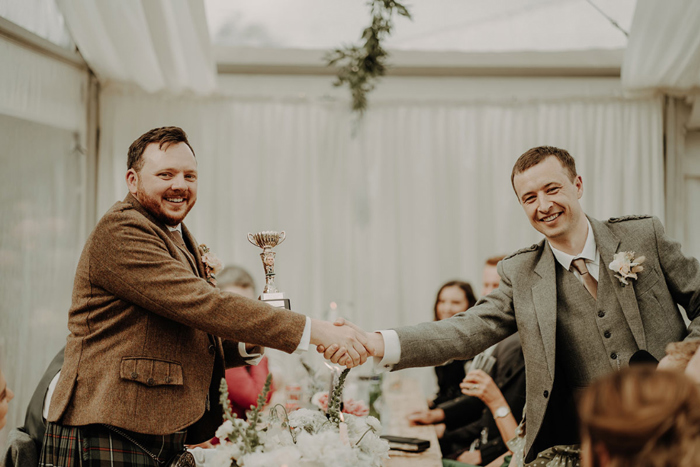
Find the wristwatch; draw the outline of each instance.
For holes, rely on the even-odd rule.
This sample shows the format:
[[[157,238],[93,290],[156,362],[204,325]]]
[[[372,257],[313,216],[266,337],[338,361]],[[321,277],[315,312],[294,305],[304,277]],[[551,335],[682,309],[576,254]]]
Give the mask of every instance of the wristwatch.
[[[510,408],[507,406],[501,406],[496,409],[493,414],[494,418],[495,419],[499,418],[503,418],[509,415],[511,412]]]

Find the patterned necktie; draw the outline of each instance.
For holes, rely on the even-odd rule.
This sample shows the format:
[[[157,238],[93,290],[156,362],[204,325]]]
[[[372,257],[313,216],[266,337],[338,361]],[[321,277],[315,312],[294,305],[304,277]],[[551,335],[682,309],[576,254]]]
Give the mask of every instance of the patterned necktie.
[[[582,281],[584,286],[593,298],[597,300],[597,283],[596,279],[591,276],[587,268],[585,263],[585,259],[581,258],[577,258],[572,261],[572,266],[578,271],[581,276]]]

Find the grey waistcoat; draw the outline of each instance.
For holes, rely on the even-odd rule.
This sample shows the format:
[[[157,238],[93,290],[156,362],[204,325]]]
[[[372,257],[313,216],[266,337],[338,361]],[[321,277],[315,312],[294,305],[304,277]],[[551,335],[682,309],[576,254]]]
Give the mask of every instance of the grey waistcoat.
[[[607,274],[600,274],[601,279],[598,285],[598,301],[594,299],[572,272],[566,270],[557,262],[556,269],[557,291],[557,349],[558,369],[562,370],[571,388],[582,388],[588,386],[594,379],[628,364],[630,357],[638,348]]]

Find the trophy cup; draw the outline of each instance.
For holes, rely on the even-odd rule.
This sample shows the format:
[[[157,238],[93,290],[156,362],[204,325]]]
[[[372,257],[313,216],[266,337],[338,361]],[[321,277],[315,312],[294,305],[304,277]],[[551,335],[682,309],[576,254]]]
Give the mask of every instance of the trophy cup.
[[[275,286],[274,281],[275,272],[274,271],[274,263],[275,253],[272,248],[283,242],[286,237],[285,232],[268,231],[265,231],[254,234],[248,233],[248,239],[250,243],[263,249],[263,251],[260,255],[265,271],[265,277],[266,281],[264,289],[259,298],[261,300],[273,306],[291,310],[289,299],[285,298],[283,293],[279,292]]]

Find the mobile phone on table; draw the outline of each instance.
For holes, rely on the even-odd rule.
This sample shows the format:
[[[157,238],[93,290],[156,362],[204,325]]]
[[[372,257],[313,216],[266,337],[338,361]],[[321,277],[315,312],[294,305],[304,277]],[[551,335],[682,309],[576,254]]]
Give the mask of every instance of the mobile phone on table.
[[[404,437],[388,435],[381,435],[381,438],[389,442],[390,449],[408,452],[421,452],[427,450],[430,446],[430,441],[428,440],[416,438]]]

